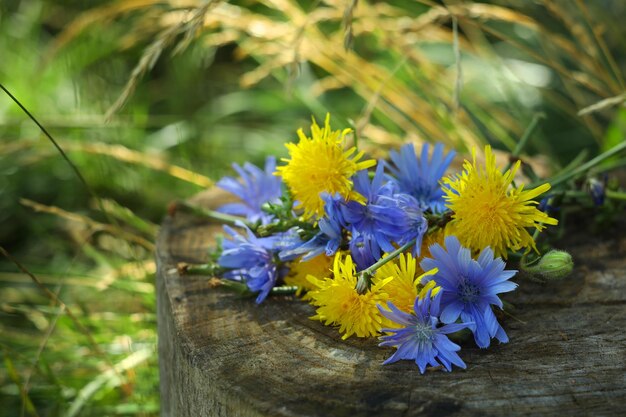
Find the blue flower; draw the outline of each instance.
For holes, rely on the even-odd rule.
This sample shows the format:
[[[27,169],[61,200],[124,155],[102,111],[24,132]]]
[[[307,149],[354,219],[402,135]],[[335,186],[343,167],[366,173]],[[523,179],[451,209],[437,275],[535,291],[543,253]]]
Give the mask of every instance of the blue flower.
[[[273,216],[265,212],[260,208],[266,203],[271,202],[277,203],[281,195],[281,179],[273,174],[276,169],[276,162],[274,157],[267,157],[264,171],[252,164],[246,162],[243,167],[233,163],[233,167],[240,177],[239,180],[232,177],[224,177],[217,182],[217,186],[233,194],[240,198],[241,202],[226,204],[220,207],[218,211],[229,214],[243,216],[249,221],[253,223],[259,221],[263,224],[269,224],[272,220]]]
[[[302,253],[294,253],[289,256],[282,255],[284,254],[288,254],[302,246],[302,241],[300,234],[301,229],[297,227],[293,227],[285,232],[274,233],[271,237],[274,241],[272,249],[273,253],[278,253],[280,261],[289,261],[294,259]]]
[[[267,296],[276,283],[279,273],[272,251],[280,237],[258,238],[246,227],[247,236],[243,236],[228,226],[224,226],[224,230],[230,235],[232,239],[224,239],[223,244],[223,251],[217,262],[221,267],[231,269],[222,277],[238,281],[244,281],[250,290],[254,292],[260,292],[256,299],[256,303],[261,303]]]
[[[313,238],[306,242],[294,245],[280,252],[279,256],[282,261],[291,260],[298,256],[303,255],[302,261],[307,261],[323,253],[327,256],[332,256],[338,251],[343,239],[342,219],[338,204],[344,199],[337,194],[336,196],[330,196],[327,192],[320,195],[325,202],[325,216],[318,221],[318,226],[320,230]]]
[[[408,194],[401,193],[393,195],[398,207],[404,212],[404,228],[401,234],[397,240],[397,243],[401,246],[415,239],[416,242],[412,249],[413,256],[417,258],[420,254],[423,237],[428,228],[428,223],[423,214],[422,208],[415,198]]]
[[[608,180],[608,175],[605,173],[601,181],[596,178],[589,178],[586,185],[594,203],[597,207],[603,205],[606,195],[606,188]]]
[[[381,256],[380,248],[376,244],[370,237],[362,234],[355,230],[353,230],[351,239],[349,243],[349,248],[353,259],[357,267],[357,271],[362,271],[375,263]]]
[[[549,194],[542,198],[537,206],[537,210],[550,214],[548,213],[556,211],[559,209],[551,204],[554,197],[552,194]]]
[[[398,206],[393,196],[396,187],[391,183],[383,184],[384,177],[383,172],[384,165],[379,163],[374,177],[370,183],[367,171],[359,171],[354,178],[354,190],[366,198],[365,205],[355,201],[350,201],[342,206],[343,217],[346,223],[350,225],[353,230],[371,240],[372,248],[376,257],[380,257],[380,250],[391,252],[396,248],[390,243],[403,234],[405,223],[405,214]]]
[[[322,192],[320,196],[324,202],[325,217],[334,223],[341,227],[347,227],[347,224],[342,212],[342,207],[346,204],[346,200],[341,195],[337,193],[333,195],[326,192]]]
[[[437,244],[430,246],[430,252],[434,259],[426,258],[419,264],[425,271],[437,268],[438,272],[431,277],[441,289],[442,297],[442,303],[441,321],[445,323],[453,323],[460,318],[463,323],[473,322],[472,330],[477,345],[482,348],[488,347],[493,336],[503,343],[508,342],[508,338],[493,313],[491,305],[495,305],[502,309],[502,302],[497,294],[512,291],[518,286],[514,282],[507,281],[518,272],[514,270],[505,270],[505,263],[499,258],[494,259],[493,251],[488,247],[482,250],[478,258],[473,260],[469,249],[461,246],[456,236],[447,236],[445,240],[445,249]]]
[[[435,213],[440,213],[446,210],[443,192],[439,183],[456,153],[452,150],[444,156],[442,143],[434,145],[433,157],[429,160],[429,144],[423,144],[420,160],[418,160],[413,144],[406,144],[399,151],[390,151],[390,158],[393,164],[388,165],[389,170],[392,174],[391,178],[397,181],[400,191],[410,194],[423,206],[423,210],[429,209]]]
[[[404,312],[400,310],[389,301],[387,305],[390,311],[379,306],[378,307],[382,315],[388,319],[405,327],[397,329],[382,329],[383,332],[392,334],[381,337],[382,343],[378,346],[393,346],[398,348],[383,364],[392,363],[402,359],[414,360],[423,375],[427,365],[434,366],[443,365],[447,371],[451,371],[453,364],[465,370],[466,365],[456,352],[460,350],[459,346],[448,339],[447,334],[453,333],[468,327],[470,323],[461,323],[449,324],[439,327],[439,321],[438,317],[440,308],[441,292],[432,298],[430,289],[424,298],[416,298],[414,306],[415,315]]]

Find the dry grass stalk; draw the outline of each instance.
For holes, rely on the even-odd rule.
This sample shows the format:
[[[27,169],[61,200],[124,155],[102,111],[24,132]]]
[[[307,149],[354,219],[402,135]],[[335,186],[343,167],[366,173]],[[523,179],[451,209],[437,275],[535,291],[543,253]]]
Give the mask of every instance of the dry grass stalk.
[[[461,99],[460,51],[487,60],[501,60],[493,46],[493,40],[500,40],[519,50],[531,60],[552,70],[561,78],[568,96],[566,100],[546,94],[547,99],[563,105],[563,109],[573,116],[589,99],[589,93],[603,99],[623,92],[621,75],[616,73],[614,62],[586,6],[579,1],[578,8],[565,7],[562,2],[542,1],[543,8],[563,22],[567,31],[556,33],[526,14],[507,6],[468,2],[443,6],[430,0],[419,0],[429,10],[410,16],[404,10],[388,2],[373,3],[351,0],[317,3],[304,9],[296,0],[258,0],[270,13],[259,13],[251,7],[215,2],[210,13],[197,13],[194,20],[180,10],[207,7],[196,0],[170,0],[158,16],[160,24],[154,30],[154,15],[149,1],[133,1],[131,5],[100,8],[99,13],[109,19],[130,12],[137,14],[137,24],[127,37],[135,43],[150,36],[157,39],[150,44],[115,107],[119,108],[132,92],[132,88],[149,69],[162,50],[180,34],[184,37],[181,48],[189,44],[202,31],[206,45],[217,47],[234,41],[238,45],[237,56],[242,59],[250,56],[259,63],[257,68],[241,76],[241,85],[246,89],[272,76],[284,82],[288,94],[297,76],[300,62],[307,62],[323,71],[323,76],[313,85],[312,94],[321,94],[330,89],[346,88],[361,96],[365,105],[375,102],[374,110],[379,112],[409,136],[416,134],[427,140],[442,140],[449,146],[466,149],[490,140],[475,119],[477,114],[507,147],[512,148],[524,125],[490,102],[484,101],[470,114]],[[386,62],[362,56],[358,51],[346,50],[343,45],[354,37],[354,33],[378,39],[388,55],[407,58],[406,72],[415,78],[399,77],[390,80],[391,70]],[[496,29],[491,23],[504,22],[521,26],[540,38],[546,50],[538,50]],[[433,62],[421,50],[428,42],[449,43],[455,57],[455,65],[452,69]],[[66,39],[81,29],[79,22],[67,30]],[[597,121],[584,121],[591,131],[598,134]],[[336,23],[336,29],[321,31],[321,23]],[[399,135],[390,133],[385,140],[376,132],[377,140],[386,141]],[[578,67],[572,71],[566,62]],[[503,117],[494,117],[498,111]]]
[[[600,101],[582,109],[578,113],[579,116],[583,116],[599,111],[606,109],[606,108],[622,104],[626,101],[626,92],[617,96],[608,98]]]
[[[197,7],[188,20],[182,20],[162,32],[144,51],[138,63],[133,70],[121,94],[111,107],[107,110],[105,119],[110,120],[114,114],[120,110],[134,92],[141,78],[152,69],[164,50],[175,42],[178,36],[183,35],[183,39],[174,50],[173,54],[179,53],[190,43],[192,38],[196,36],[198,29],[204,20],[204,17],[210,8],[214,6],[217,1],[212,0],[208,0],[204,5]]]
[[[98,222],[86,216],[75,213],[69,212],[57,207],[44,205],[31,200],[22,198],[19,202],[23,205],[31,208],[37,212],[42,212],[52,214],[65,219],[87,225],[91,234],[98,232],[105,232],[118,237],[132,243],[137,244],[151,252],[154,251],[154,244],[146,239],[142,237],[124,230],[117,226]]]

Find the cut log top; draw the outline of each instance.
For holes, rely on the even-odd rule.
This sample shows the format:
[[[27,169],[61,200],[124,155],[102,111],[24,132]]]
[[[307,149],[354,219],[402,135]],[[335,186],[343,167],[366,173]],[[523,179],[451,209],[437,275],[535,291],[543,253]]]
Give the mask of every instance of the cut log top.
[[[452,372],[430,371],[421,376],[415,364],[408,361],[382,366],[383,361],[394,350],[379,348],[376,340],[352,337],[343,342],[337,330],[309,319],[314,313],[314,308],[292,296],[269,297],[261,306],[221,288],[212,288],[206,276],[179,276],[177,262],[203,263],[219,226],[180,212],[164,220],[157,247],[158,283],[159,354],[161,377],[162,411],[164,416],[514,416],[520,415],[607,416],[626,416],[626,239],[618,227],[600,239],[578,231],[561,242],[571,252],[576,263],[574,273],[563,281],[545,286],[516,279],[521,285],[517,291],[503,298],[515,305],[514,317],[502,316],[501,321],[511,342],[480,350],[472,342],[463,343],[460,354],[467,365],[467,370],[456,369]],[[224,195],[212,190],[195,197],[192,202],[211,208],[224,201]]]

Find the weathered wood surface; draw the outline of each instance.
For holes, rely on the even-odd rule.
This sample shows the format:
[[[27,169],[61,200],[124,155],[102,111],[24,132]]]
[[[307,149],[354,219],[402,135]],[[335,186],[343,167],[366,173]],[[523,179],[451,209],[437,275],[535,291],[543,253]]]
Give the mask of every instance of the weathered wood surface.
[[[468,342],[460,354],[468,366],[466,371],[456,369],[451,373],[435,371],[420,375],[416,366],[407,361],[385,366],[380,363],[392,352],[378,347],[376,341],[353,338],[342,342],[337,331],[309,319],[313,312],[312,307],[292,297],[272,297],[260,306],[223,289],[210,288],[206,277],[178,275],[176,268],[177,262],[202,262],[206,257],[206,250],[217,227],[183,213],[165,219],[158,243],[158,307],[162,410],[164,416],[509,416],[536,415],[588,416],[626,416],[626,236],[617,227],[601,238],[590,237],[581,231],[569,236],[562,245],[572,253],[577,264],[574,274],[558,284],[542,285],[522,281],[519,290],[505,298],[516,305],[516,318],[505,317],[501,320],[510,338],[510,343],[480,350]],[[193,201],[210,206],[221,196],[210,190]]]

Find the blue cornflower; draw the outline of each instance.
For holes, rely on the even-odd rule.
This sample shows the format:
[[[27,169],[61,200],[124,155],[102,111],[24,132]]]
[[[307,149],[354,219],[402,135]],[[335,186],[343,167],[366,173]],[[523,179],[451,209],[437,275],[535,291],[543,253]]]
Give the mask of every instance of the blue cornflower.
[[[502,309],[502,302],[497,294],[512,291],[518,286],[514,282],[507,281],[516,274],[517,270],[505,270],[505,264],[501,258],[495,258],[492,250],[488,247],[482,250],[478,258],[473,260],[469,249],[461,246],[456,236],[447,236],[444,241],[446,250],[436,243],[430,247],[430,252],[434,259],[428,258],[423,259],[420,265],[425,271],[437,268],[438,272],[430,277],[441,287],[442,299],[442,310],[440,318],[443,323],[453,323],[460,317],[462,322],[473,322],[472,330],[477,345],[482,348],[488,347],[493,336],[503,343],[508,342],[508,337],[494,315],[491,305],[495,305]]]
[[[280,252],[279,256],[282,261],[290,260],[303,254],[302,261],[307,261],[323,253],[327,256],[332,256],[338,251],[343,239],[342,219],[338,204],[344,199],[340,195],[332,196],[328,193],[324,193],[320,196],[325,202],[325,216],[318,220],[318,226],[321,231],[308,241],[303,243],[294,245]]]
[[[398,151],[390,151],[390,158],[393,164],[388,165],[393,180],[397,181],[400,191],[410,194],[423,206],[423,210],[429,209],[435,213],[440,213],[446,210],[443,192],[439,183],[456,153],[452,150],[444,156],[442,143],[436,143],[432,156],[429,161],[429,144],[423,144],[420,160],[418,160],[413,144],[406,144]]]
[[[230,235],[232,239],[224,239],[223,244],[223,250],[218,260],[220,267],[231,269],[222,276],[236,281],[244,281],[250,290],[259,293],[256,299],[256,303],[261,303],[267,296],[276,283],[279,274],[278,267],[274,261],[273,250],[277,243],[277,237],[257,238],[250,229],[246,228],[247,236],[243,236],[228,226],[224,226],[224,230]]]
[[[436,366],[443,365],[447,371],[451,371],[453,364],[465,370],[466,365],[456,352],[461,349],[458,345],[450,341],[446,335],[459,331],[470,326],[470,323],[461,323],[449,324],[439,327],[439,316],[441,297],[441,291],[431,299],[431,290],[429,290],[424,298],[417,297],[414,304],[415,315],[403,312],[390,302],[386,303],[390,311],[379,306],[378,307],[382,315],[388,319],[405,327],[397,329],[382,329],[383,332],[392,334],[381,337],[382,343],[378,346],[394,346],[398,349],[383,364],[392,363],[402,359],[414,360],[423,375],[427,365]]]
[[[217,209],[218,211],[229,214],[243,216],[249,221],[253,223],[259,221],[263,224],[267,224],[272,221],[273,217],[271,214],[265,212],[260,208],[267,202],[277,203],[281,195],[281,179],[273,174],[276,169],[276,162],[275,158],[270,156],[266,159],[264,171],[252,164],[246,162],[242,168],[237,164],[233,164],[233,167],[240,177],[239,180],[232,177],[224,177],[217,182],[217,186],[233,194],[240,198],[241,202],[226,204]]]
[[[367,238],[372,240],[371,245],[376,257],[380,257],[380,251],[391,252],[396,248],[390,243],[403,234],[405,223],[405,214],[393,198],[395,188],[392,183],[383,184],[384,177],[383,170],[383,164],[379,163],[374,177],[370,183],[367,171],[359,171],[354,178],[354,190],[366,198],[365,204],[354,201],[350,201],[341,207],[345,222],[350,225],[352,229]]]

